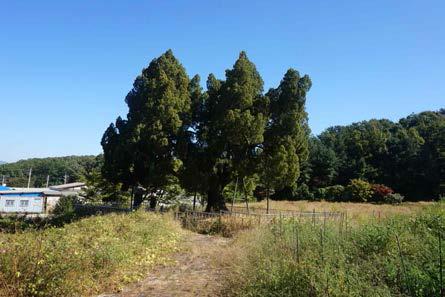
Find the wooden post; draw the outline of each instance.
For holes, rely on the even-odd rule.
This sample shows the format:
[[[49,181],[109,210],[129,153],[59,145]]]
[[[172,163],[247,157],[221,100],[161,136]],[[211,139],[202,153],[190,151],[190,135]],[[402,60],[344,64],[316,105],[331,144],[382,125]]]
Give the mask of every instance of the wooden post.
[[[269,208],[270,210],[269,205],[269,189],[267,189],[266,192],[267,205],[267,209],[266,213],[269,214]]]
[[[131,190],[130,203],[130,211],[134,210],[133,209],[133,205],[134,193],[134,185]]]
[[[232,199],[231,209],[231,213],[233,211],[234,203],[235,200],[237,195],[238,178],[238,175],[236,179],[235,190],[234,195]]]
[[[315,227],[315,209],[314,207],[313,212],[312,218],[313,222],[313,226]]]

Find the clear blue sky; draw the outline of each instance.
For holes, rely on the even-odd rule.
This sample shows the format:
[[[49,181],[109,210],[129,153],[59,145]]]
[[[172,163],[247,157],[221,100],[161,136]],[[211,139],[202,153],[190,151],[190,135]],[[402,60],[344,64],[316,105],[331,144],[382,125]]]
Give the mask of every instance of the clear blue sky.
[[[0,147],[0,160],[13,161],[24,158],[81,154],[97,154],[101,152],[100,139],[107,126],[119,115],[125,116],[127,112],[124,97],[131,88],[134,79],[151,60],[171,47],[191,76],[197,73],[205,79],[211,71],[222,78],[225,69],[231,67],[241,50],[245,50],[260,72],[267,88],[277,85],[287,68],[292,67],[310,75],[314,85],[306,100],[312,132],[317,134],[329,126],[376,118],[396,120],[413,112],[438,109],[445,106],[445,1],[355,1],[63,1],[0,1],[0,106],[1,110]]]

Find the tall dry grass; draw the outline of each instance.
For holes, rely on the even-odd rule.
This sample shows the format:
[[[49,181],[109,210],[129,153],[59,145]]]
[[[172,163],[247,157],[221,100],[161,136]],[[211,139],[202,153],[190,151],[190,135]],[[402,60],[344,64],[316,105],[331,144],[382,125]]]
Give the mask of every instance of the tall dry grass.
[[[251,217],[220,216],[216,216],[204,218],[190,216],[182,218],[182,226],[187,229],[201,234],[212,235],[220,235],[224,237],[232,237],[241,231],[250,229],[258,223],[258,219]]]
[[[351,296],[426,296],[440,296],[441,287],[445,289],[445,281],[440,279],[441,273],[444,269],[440,254],[445,248],[442,238],[445,234],[445,203],[437,203],[413,214],[398,214],[379,220],[371,218],[357,220],[355,224],[347,224],[341,221],[316,221],[287,218],[251,231],[245,232],[236,238],[232,246],[221,255],[220,262],[227,272],[222,296],[303,296],[330,296],[334,297]]]
[[[432,202],[406,202],[399,204],[392,205],[386,204],[359,203],[349,202],[308,201],[304,200],[298,201],[276,201],[270,200],[270,208],[278,210],[303,211],[330,212],[345,212],[350,220],[360,220],[372,217],[372,218],[381,219],[402,214],[409,215],[413,215],[420,212],[434,203]],[[259,208],[266,209],[267,205],[265,200],[258,202],[249,203],[250,209]],[[234,206],[242,207],[246,207],[245,203],[239,203]],[[227,206],[230,210],[230,205]]]

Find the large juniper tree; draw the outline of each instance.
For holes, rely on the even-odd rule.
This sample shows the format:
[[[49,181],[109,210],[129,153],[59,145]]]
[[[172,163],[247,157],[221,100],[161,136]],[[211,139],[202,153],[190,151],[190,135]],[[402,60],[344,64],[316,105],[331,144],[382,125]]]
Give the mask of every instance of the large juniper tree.
[[[309,90],[311,86],[311,79],[306,75],[300,78],[300,74],[295,70],[289,69],[278,87],[274,89],[270,89],[267,94],[270,101],[270,114],[264,140],[262,156],[262,167],[261,176],[264,185],[268,191],[272,188],[276,190],[294,186],[300,174],[300,164],[308,158],[308,143],[309,129],[307,119],[307,114],[305,110],[306,94]]]
[[[141,186],[146,189],[146,194],[154,192],[167,184],[170,177],[178,172],[181,162],[177,157],[179,139],[182,134],[183,122],[190,110],[189,79],[183,67],[170,50],[154,60],[142,72],[136,79],[133,85],[133,89],[129,92],[125,100],[129,109],[127,120],[117,119],[115,125],[111,124],[103,136],[102,143],[104,154],[104,175],[113,182],[122,182],[124,188],[136,186]],[[136,204],[141,202],[139,198]]]
[[[264,110],[263,82],[253,63],[249,61],[245,53],[241,52],[232,69],[226,71],[226,81],[217,80],[213,75],[209,76],[207,83],[207,91],[197,128],[197,140],[200,145],[200,152],[199,157],[202,163],[201,171],[205,176],[208,200],[207,211],[214,210],[226,209],[224,198],[222,194],[224,188],[236,175],[242,178],[254,173],[254,160],[257,154],[257,148],[262,144],[266,118]]]

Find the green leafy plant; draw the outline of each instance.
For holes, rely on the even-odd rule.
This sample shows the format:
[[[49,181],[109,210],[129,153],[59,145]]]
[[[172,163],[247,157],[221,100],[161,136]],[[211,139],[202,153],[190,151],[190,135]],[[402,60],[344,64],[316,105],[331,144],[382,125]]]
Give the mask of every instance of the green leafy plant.
[[[27,296],[88,296],[95,295],[103,290],[118,290],[123,284],[140,279],[153,265],[166,262],[168,255],[177,248],[181,233],[179,226],[172,221],[170,217],[139,211],[128,214],[114,214],[90,217],[67,225],[61,228],[50,228],[43,230],[31,230],[15,234],[0,234],[0,292],[0,296],[22,297]]]
[[[394,204],[399,204],[403,202],[404,198],[404,196],[398,193],[392,193],[390,194],[389,194],[384,197],[384,201],[385,203]]]
[[[359,179],[352,179],[348,185],[345,189],[345,196],[348,200],[360,202],[366,202],[372,197],[373,193],[372,189],[371,184],[366,181]]]
[[[325,188],[325,199],[329,201],[340,201],[342,200],[344,196],[345,188],[341,185],[333,185],[335,186],[330,186]]]

